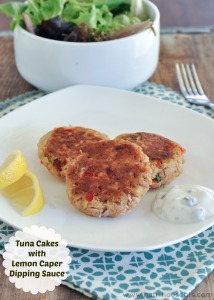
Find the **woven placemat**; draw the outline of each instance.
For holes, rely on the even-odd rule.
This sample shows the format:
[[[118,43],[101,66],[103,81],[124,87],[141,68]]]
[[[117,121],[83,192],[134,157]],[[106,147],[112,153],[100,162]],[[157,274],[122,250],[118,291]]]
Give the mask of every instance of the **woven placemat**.
[[[0,67],[0,80],[1,84],[0,95],[0,102],[4,100],[12,97],[18,95],[34,90],[35,88],[22,78],[18,72],[17,68],[16,68],[14,51],[13,42],[13,36],[11,32],[7,31],[0,31],[0,56],[1,60]]]
[[[63,284],[95,299],[102,299],[106,300],[115,299],[119,300],[134,299],[141,299],[160,300],[169,299],[180,300],[186,297],[214,268],[214,227],[211,227],[203,232],[185,241],[163,248],[150,251],[136,252],[108,252],[87,250],[69,247],[73,260],[70,266],[69,274],[66,280]],[[148,82],[141,85],[135,89],[136,92],[154,96],[165,101],[169,101],[196,111],[214,119],[214,112],[207,108],[190,105],[177,93],[163,86]],[[6,114],[20,106],[35,100],[45,94],[43,91],[33,91],[8,100],[0,104],[0,117]],[[15,229],[0,220],[0,253],[4,253],[4,246],[8,241],[10,236],[14,235]]]

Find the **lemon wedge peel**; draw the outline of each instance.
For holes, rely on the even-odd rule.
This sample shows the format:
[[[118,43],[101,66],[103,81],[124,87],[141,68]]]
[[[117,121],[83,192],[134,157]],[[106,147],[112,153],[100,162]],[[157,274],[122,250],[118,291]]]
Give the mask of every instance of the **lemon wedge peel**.
[[[31,171],[27,170],[25,174],[17,181],[3,189],[2,188],[2,193],[8,198],[10,199],[11,203],[15,206],[17,210],[19,210],[22,216],[28,216],[36,213],[42,210],[42,209],[44,205],[44,200],[42,190],[39,182],[37,178]]]
[[[28,170],[28,166],[23,154],[22,154],[20,150],[13,150],[8,156],[0,167],[0,189],[3,195],[6,196],[21,214],[23,216],[28,216],[34,214],[38,212],[43,208],[44,204],[44,200],[42,190],[39,181],[34,173]]]
[[[0,189],[2,189],[12,184],[18,180],[25,174],[28,169],[28,167],[25,159],[22,153],[18,150],[14,150],[6,159],[2,165],[0,167]]]

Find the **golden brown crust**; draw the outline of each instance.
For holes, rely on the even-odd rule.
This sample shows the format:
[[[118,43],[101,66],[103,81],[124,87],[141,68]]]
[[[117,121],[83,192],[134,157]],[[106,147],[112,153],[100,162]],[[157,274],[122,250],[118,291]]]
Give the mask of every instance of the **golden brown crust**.
[[[99,217],[106,216],[114,217],[126,213],[136,207],[142,196],[148,191],[151,180],[151,171],[148,158],[143,152],[140,147],[129,142],[125,141],[118,141],[112,140],[110,141],[102,141],[94,143],[90,143],[83,149],[86,153],[81,155],[68,167],[66,176],[67,192],[71,203],[86,214]]]
[[[97,131],[88,128],[78,127],[59,127],[49,132],[44,136],[40,140],[38,144],[38,152],[41,162],[53,175],[63,179],[65,179],[66,166],[68,161],[75,159],[78,155],[82,153],[82,149],[88,142],[104,140],[108,139],[107,135],[101,133]]]
[[[169,183],[182,172],[183,164],[183,157],[184,149],[180,145],[175,142],[171,140],[156,134],[152,133],[140,132],[136,132],[138,133],[122,134],[116,137],[116,140],[124,139],[140,146],[144,152],[149,158],[152,171],[152,178],[153,180],[150,188],[158,188],[164,185]]]

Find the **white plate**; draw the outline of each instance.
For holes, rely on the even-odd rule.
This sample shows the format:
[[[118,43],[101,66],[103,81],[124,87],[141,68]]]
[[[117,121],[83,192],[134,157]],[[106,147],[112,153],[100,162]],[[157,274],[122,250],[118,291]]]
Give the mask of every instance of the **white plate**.
[[[0,154],[2,161],[11,150],[19,148],[24,154],[30,169],[39,177],[44,194],[45,206],[42,212],[29,217],[21,217],[4,197],[0,194],[0,218],[18,229],[35,224],[54,228],[72,246],[99,250],[126,251],[151,250],[178,242],[188,238],[206,229],[214,223],[214,217],[200,223],[192,224],[170,224],[156,217],[151,210],[151,203],[156,192],[149,191],[140,204],[133,212],[118,218],[105,218],[99,219],[86,216],[74,208],[67,199],[65,184],[51,175],[39,162],[37,154],[37,143],[40,137],[50,130],[56,127],[69,125],[89,127],[108,134],[113,138],[120,133],[142,131],[153,132],[174,140],[181,144],[187,151],[185,157],[186,161],[183,174],[176,179],[173,184],[180,184],[189,183],[202,185],[214,189],[213,171],[214,167],[214,121],[200,114],[173,104],[147,96],[125,91],[91,86],[74,86],[45,96],[12,112],[0,120],[0,139],[1,143]]]

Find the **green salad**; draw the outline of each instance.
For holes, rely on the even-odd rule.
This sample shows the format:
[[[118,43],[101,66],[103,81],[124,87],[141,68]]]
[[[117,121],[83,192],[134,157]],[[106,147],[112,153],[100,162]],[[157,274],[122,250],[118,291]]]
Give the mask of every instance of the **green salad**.
[[[39,36],[51,39],[76,42],[92,42],[110,40],[125,37],[149,28],[153,29],[151,20],[150,20],[143,0],[57,0],[29,0],[25,2],[11,2],[0,4],[0,12],[12,18],[11,27],[12,31],[18,25],[24,28],[30,32]]]

